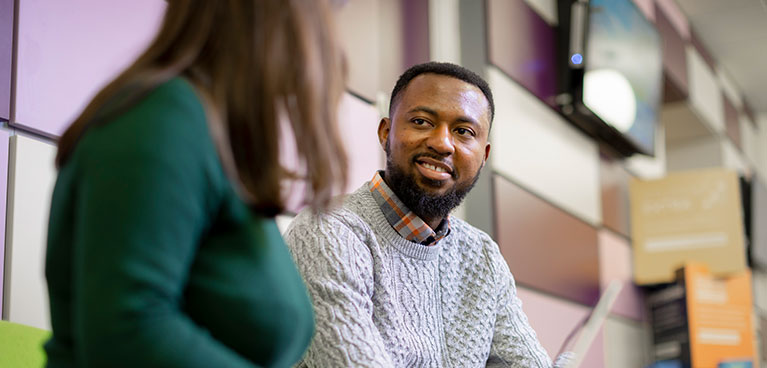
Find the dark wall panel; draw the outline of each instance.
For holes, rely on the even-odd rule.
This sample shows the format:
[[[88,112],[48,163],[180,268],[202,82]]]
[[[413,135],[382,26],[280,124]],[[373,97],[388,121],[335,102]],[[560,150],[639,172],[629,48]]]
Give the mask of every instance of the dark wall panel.
[[[663,47],[663,63],[666,82],[664,100],[666,102],[674,102],[686,98],[688,91],[687,69],[686,54],[685,47],[686,43],[681,35],[677,31],[661,7],[656,7],[656,25],[661,36]]]
[[[598,298],[600,289],[599,270],[599,258],[597,232],[595,228],[537,197],[504,178],[496,175],[494,180],[496,223],[496,235],[501,251],[518,283],[585,304],[591,304]]]
[[[553,98],[556,92],[555,45],[555,34],[553,28],[522,0],[488,0],[487,5],[488,53],[490,63],[496,66],[539,98],[549,105],[554,105]]]

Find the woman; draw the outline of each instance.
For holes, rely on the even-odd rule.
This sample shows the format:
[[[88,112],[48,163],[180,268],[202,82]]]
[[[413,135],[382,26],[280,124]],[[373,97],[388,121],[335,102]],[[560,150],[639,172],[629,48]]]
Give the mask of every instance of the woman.
[[[46,270],[49,291],[53,336],[45,345],[49,366],[216,367],[291,366],[302,356],[314,330],[309,298],[272,218],[285,207],[281,185],[297,176],[279,165],[280,115],[289,119],[302,166],[309,204],[321,207],[328,204],[333,190],[344,183],[346,162],[335,125],[335,110],[343,88],[343,71],[325,0],[263,0],[191,1],[170,0],[159,36],[134,64],[98,94],[60,140],[57,161],[60,170],[53,197],[50,218]]]

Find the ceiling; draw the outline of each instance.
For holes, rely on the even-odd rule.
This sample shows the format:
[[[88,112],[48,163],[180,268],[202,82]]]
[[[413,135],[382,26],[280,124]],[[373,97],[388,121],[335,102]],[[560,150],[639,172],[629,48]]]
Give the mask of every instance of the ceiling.
[[[687,16],[693,30],[712,56],[733,80],[755,113],[767,113],[767,0],[676,0],[682,10]]]

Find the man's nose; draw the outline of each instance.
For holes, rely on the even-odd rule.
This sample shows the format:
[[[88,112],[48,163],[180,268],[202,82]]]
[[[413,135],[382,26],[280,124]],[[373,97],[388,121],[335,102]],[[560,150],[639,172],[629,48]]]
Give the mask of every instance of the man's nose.
[[[427,141],[427,146],[440,154],[445,155],[451,155],[455,150],[454,143],[450,128],[447,124],[439,124],[431,131]]]

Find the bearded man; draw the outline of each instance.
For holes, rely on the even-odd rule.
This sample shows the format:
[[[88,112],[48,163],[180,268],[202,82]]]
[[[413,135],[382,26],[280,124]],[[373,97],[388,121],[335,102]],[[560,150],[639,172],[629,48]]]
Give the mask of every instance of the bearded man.
[[[379,123],[378,136],[387,158],[385,171],[376,172],[372,180],[345,198],[341,206],[323,214],[305,210],[295,218],[285,236],[313,300],[317,331],[301,365],[313,367],[473,367],[496,366],[528,368],[552,366],[550,358],[542,347],[523,312],[512,275],[496,244],[487,234],[450,214],[472,188],[490,153],[489,133],[494,113],[492,93],[487,83],[475,73],[456,65],[444,63],[428,63],[413,66],[401,76],[392,91],[389,116]]]

